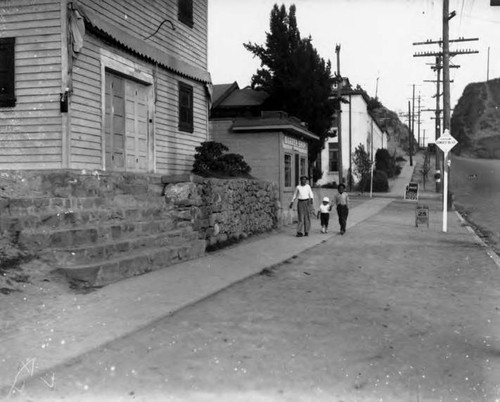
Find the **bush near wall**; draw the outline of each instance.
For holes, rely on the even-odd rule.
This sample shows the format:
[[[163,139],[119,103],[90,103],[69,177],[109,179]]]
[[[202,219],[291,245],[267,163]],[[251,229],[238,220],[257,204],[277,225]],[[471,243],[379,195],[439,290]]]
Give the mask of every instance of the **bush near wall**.
[[[373,185],[372,190],[375,192],[387,192],[389,189],[387,173],[385,171],[381,170],[374,170],[373,175]],[[365,186],[364,191],[370,191],[370,177],[366,182]]]
[[[387,149],[377,149],[375,156],[375,169],[380,171],[384,171],[389,179],[400,174],[401,168],[397,162],[395,155],[391,155]]]
[[[192,176],[190,182],[184,182],[168,184],[164,191],[167,203],[172,205],[177,216],[193,223],[194,227],[207,242],[207,250],[215,249],[240,240],[254,234],[265,232],[277,227],[279,198],[277,186],[273,183],[259,180],[202,178],[198,176]]]

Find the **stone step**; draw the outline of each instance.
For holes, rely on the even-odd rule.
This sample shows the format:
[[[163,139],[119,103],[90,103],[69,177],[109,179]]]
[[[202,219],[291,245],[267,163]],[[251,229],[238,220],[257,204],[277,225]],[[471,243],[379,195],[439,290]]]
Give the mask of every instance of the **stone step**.
[[[43,212],[35,214],[26,214],[14,216],[4,216],[0,217],[0,232],[10,231],[17,228],[29,229],[34,230],[44,227],[48,229],[66,228],[76,225],[99,224],[106,222],[113,222],[138,220],[159,219],[167,215],[168,211],[164,208],[160,208],[147,205],[143,207],[117,208],[113,208],[74,210]]]
[[[122,195],[124,194],[111,197],[94,196],[72,197],[29,197],[11,198],[3,199],[0,205],[0,212],[9,214],[13,216],[29,214],[37,214],[45,212],[63,212],[83,210],[87,209],[118,208],[142,207],[146,205],[150,206],[159,207],[165,204],[165,198],[160,196],[154,197],[146,197],[143,199],[139,199],[131,195]]]
[[[189,241],[184,244],[153,248],[149,248],[144,250],[137,250],[103,262],[73,266],[59,266],[56,271],[66,276],[72,285],[79,288],[98,287],[104,286],[117,281],[167,267],[179,262],[200,257],[205,253],[205,240],[198,239]]]
[[[18,244],[22,247],[35,251],[53,248],[61,248],[78,247],[83,245],[141,236],[170,231],[182,227],[189,227],[190,221],[178,222],[174,217],[168,217],[163,219],[140,221],[122,221],[114,222],[98,225],[89,224],[65,228],[58,228],[54,229],[46,228],[29,229],[21,231],[18,238]]]
[[[193,231],[192,228],[183,228],[155,234],[117,240],[97,243],[80,247],[66,248],[58,248],[42,251],[38,256],[50,265],[73,267],[78,265],[95,263],[99,261],[105,261],[112,258],[115,258],[122,254],[149,248],[156,248],[173,245],[178,245],[198,239],[198,232]]]

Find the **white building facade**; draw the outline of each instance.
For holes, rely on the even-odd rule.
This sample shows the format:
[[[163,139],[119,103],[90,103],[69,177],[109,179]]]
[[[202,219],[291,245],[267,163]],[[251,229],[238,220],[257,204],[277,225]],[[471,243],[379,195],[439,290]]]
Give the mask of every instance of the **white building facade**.
[[[367,153],[374,158],[377,149],[387,148],[387,134],[378,124],[368,111],[366,95],[360,91],[346,91],[341,95],[349,103],[341,103],[341,128],[340,132],[341,140],[341,152],[339,152],[339,145],[338,130],[335,130],[336,136],[327,138],[321,154],[321,164],[322,178],[315,183],[319,185],[332,184],[339,184],[340,180],[340,171],[342,171],[342,182],[346,183],[349,176],[349,172],[354,172],[355,168],[353,161],[355,149],[362,143]]]

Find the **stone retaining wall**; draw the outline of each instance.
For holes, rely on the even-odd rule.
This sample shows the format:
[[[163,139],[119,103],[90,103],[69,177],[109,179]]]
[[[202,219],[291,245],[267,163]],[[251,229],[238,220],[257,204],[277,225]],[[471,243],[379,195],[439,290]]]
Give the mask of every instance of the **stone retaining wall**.
[[[200,237],[206,240],[208,250],[220,247],[247,237],[251,235],[268,231],[278,226],[279,195],[277,186],[273,183],[259,180],[239,179],[206,179],[191,175],[188,181],[179,182],[179,179],[165,177],[163,180],[166,185],[164,191],[167,202],[179,217],[192,222],[195,230],[200,231]]]

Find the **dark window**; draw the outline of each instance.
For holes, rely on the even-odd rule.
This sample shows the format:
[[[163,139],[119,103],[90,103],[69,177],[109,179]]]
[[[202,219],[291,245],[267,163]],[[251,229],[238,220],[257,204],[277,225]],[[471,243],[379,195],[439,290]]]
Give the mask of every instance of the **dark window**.
[[[284,157],[284,186],[287,187],[291,187],[292,185],[292,156],[289,154],[285,154]]]
[[[329,143],[329,171],[332,172],[337,172],[338,170],[338,144],[336,143]]]
[[[193,26],[193,0],[178,0],[178,19],[183,23],[192,28]]]
[[[179,83],[179,130],[189,132],[193,132],[193,87],[189,85],[183,83]]]
[[[295,178],[295,186],[297,186],[299,184],[300,180],[299,175],[300,177],[299,164],[299,155],[297,154],[295,154],[294,168]]]
[[[306,165],[306,159],[302,157],[300,159],[300,176],[307,176]]]
[[[15,106],[16,101],[15,94],[15,38],[0,38],[0,107],[10,107]]]

